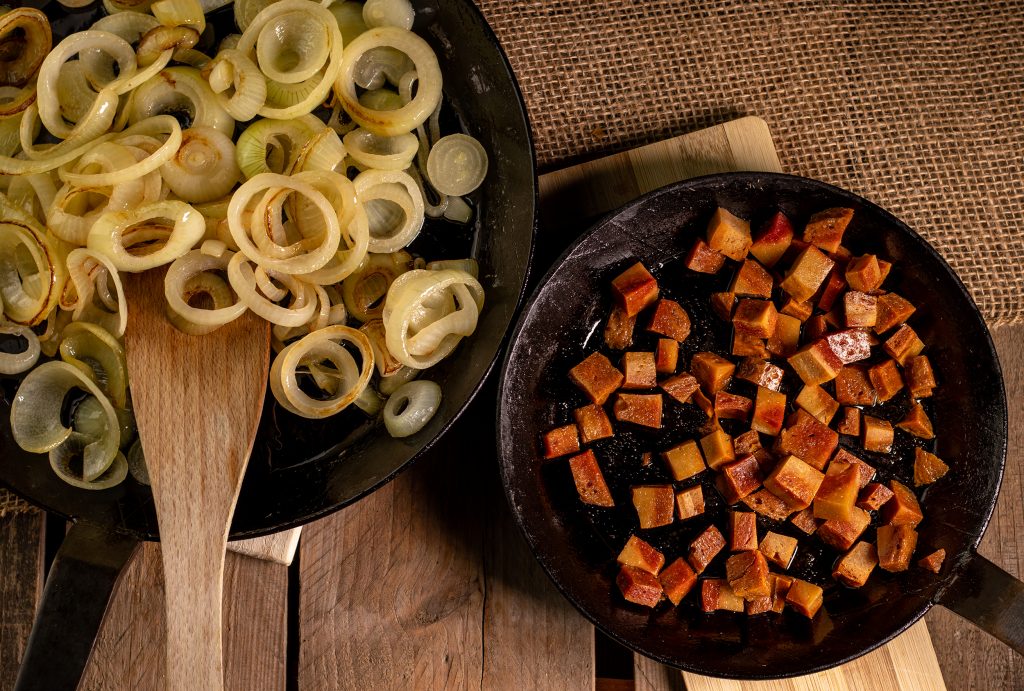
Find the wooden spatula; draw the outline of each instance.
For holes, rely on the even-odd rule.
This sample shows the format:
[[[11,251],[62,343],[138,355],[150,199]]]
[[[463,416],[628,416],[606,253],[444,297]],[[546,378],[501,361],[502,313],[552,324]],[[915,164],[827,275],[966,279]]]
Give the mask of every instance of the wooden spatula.
[[[222,634],[221,628],[222,586],[227,535],[261,412],[267,383],[270,335],[269,324],[251,312],[210,334],[192,337],[177,330],[166,317],[162,270],[153,270],[137,275],[129,275],[125,285],[129,316],[125,338],[129,379],[135,415],[155,498],[166,584],[168,690],[213,691],[223,688]]]

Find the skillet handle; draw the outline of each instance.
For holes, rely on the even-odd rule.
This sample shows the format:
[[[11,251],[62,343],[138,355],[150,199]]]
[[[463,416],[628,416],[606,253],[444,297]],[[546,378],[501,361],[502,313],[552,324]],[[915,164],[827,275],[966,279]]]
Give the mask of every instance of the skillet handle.
[[[977,553],[973,551],[967,562],[951,585],[937,598],[938,602],[1008,645],[1018,653],[1024,655],[1024,583]]]
[[[111,596],[123,570],[139,545],[137,540],[79,520],[67,534],[54,560],[47,578],[36,618],[31,631],[15,686],[15,691],[76,691],[87,663]]]

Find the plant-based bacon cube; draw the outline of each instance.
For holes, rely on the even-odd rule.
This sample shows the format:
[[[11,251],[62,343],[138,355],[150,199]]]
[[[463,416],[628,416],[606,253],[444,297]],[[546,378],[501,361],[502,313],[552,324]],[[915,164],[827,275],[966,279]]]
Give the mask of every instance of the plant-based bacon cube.
[[[627,317],[634,317],[658,299],[659,293],[659,287],[656,280],[641,262],[637,262],[612,280],[612,292],[616,302],[625,312]]]
[[[834,519],[826,521],[817,530],[818,537],[826,544],[836,549],[844,552],[850,549],[865,531],[870,522],[870,513],[854,506],[849,520],[843,521]]]
[[[767,267],[773,267],[783,256],[793,240],[793,228],[787,217],[781,212],[777,212],[765,225],[757,235],[750,248],[750,254]]]
[[[787,427],[782,430],[778,438],[777,450],[784,454],[792,454],[805,463],[818,470],[823,470],[838,445],[839,435],[826,425],[820,422],[804,410],[798,410],[787,419]]]
[[[920,448],[915,448],[914,475],[914,484],[919,487],[934,482],[944,476],[945,476],[949,469],[948,465],[935,455]]]
[[[913,398],[923,398],[932,396],[933,389],[937,386],[928,356],[921,355],[910,359],[906,371],[908,387]]]
[[[829,325],[825,315],[812,315],[804,324],[804,338],[805,342],[813,342],[825,336],[829,329]]]
[[[714,411],[713,402],[698,388],[692,395],[692,402],[705,413],[708,418],[712,418]]]
[[[877,399],[877,394],[872,384],[866,367],[859,365],[849,365],[841,368],[835,380],[836,398],[841,405],[864,405],[869,406],[874,405]]]
[[[682,600],[692,589],[698,580],[696,574],[685,560],[680,557],[662,571],[659,577],[665,595],[674,605],[678,606]]]
[[[837,431],[842,435],[855,436],[859,436],[861,431],[861,410],[855,407],[843,407],[837,426]]]
[[[810,506],[824,478],[823,473],[806,463],[796,456],[790,455],[783,458],[764,481],[765,488],[781,499],[795,511]]]
[[[904,386],[902,377],[895,361],[888,359],[869,367],[868,374],[872,385],[876,393],[878,401],[884,402],[894,397]]]
[[[844,296],[844,303],[845,319],[847,327],[873,327],[877,320],[877,298],[872,295],[858,291],[848,291]]]
[[[834,333],[828,334],[825,338],[830,348],[840,361],[845,365],[868,359],[871,354],[871,336],[869,332],[859,329],[845,329]]]
[[[595,404],[602,405],[606,402],[610,395],[620,387],[624,379],[623,375],[604,355],[595,352],[570,370],[569,374],[570,380],[586,393]]]
[[[736,459],[731,436],[719,428],[701,437],[700,444],[707,466],[714,470]]]
[[[860,509],[877,511],[887,502],[893,497],[893,492],[883,484],[873,482],[864,487],[861,491],[858,498],[857,505]]]
[[[684,265],[689,269],[700,273],[715,274],[724,266],[725,260],[725,256],[721,253],[709,247],[703,238],[697,238],[686,256],[684,260]]]
[[[876,530],[878,559],[880,568],[892,572],[899,572],[907,570],[914,550],[917,543],[918,534],[912,526],[900,524],[902,525],[882,525]]]
[[[877,297],[877,313],[874,328],[876,333],[881,334],[905,322],[915,312],[915,307],[908,301],[896,293],[888,293]]]
[[[844,365],[829,345],[827,339],[820,339],[799,349],[796,353],[789,357],[787,361],[805,384],[818,385],[828,382],[835,378]]]
[[[628,602],[652,608],[660,602],[663,593],[662,586],[657,577],[641,569],[627,565],[622,565],[615,582],[623,596]]]
[[[874,544],[861,541],[855,544],[844,556],[839,559],[834,568],[832,574],[833,578],[847,586],[855,588],[863,586],[867,581],[872,571],[878,563],[878,555]]]
[[[740,267],[737,271],[728,291],[738,296],[763,298],[770,299],[774,282],[771,276],[759,263],[748,258],[744,260]]]
[[[853,210],[848,208],[832,208],[813,214],[809,219],[803,233],[803,239],[828,252],[836,252],[840,247],[843,235],[853,216]]]
[[[823,424],[828,425],[839,409],[839,403],[820,387],[820,386],[803,386],[795,401],[796,405],[810,414]]]
[[[757,338],[765,339],[771,337],[775,331],[778,313],[773,303],[769,300],[764,300],[749,298],[744,298],[739,301],[732,318],[733,325],[737,332]]]
[[[908,410],[904,417],[896,426],[914,436],[922,439],[929,440],[934,438],[934,430],[931,422],[920,403],[915,401]]]
[[[778,391],[759,386],[755,400],[751,429],[755,431],[775,436],[779,434],[784,421],[786,406],[786,396]]]
[[[917,561],[918,565],[923,568],[937,574],[940,572],[945,556],[945,549],[939,549]]]
[[[795,579],[786,594],[786,603],[796,611],[809,619],[814,617],[823,603],[823,591],[821,587],[800,579]]]
[[[692,395],[699,390],[700,384],[696,378],[691,374],[685,372],[665,380],[660,383],[661,389],[672,398],[680,403],[685,403],[690,402]]]
[[[811,508],[806,508],[795,514],[790,520],[791,523],[803,532],[809,535],[813,534],[823,521],[815,518]]]
[[[666,561],[663,554],[638,536],[632,534],[617,557],[617,563],[636,567],[657,576]]]
[[[705,506],[702,488],[699,484],[690,488],[680,491],[676,495],[677,514],[680,520],[686,520],[701,514],[704,512]]]
[[[780,357],[788,357],[798,350],[801,326],[800,320],[792,316],[780,313],[777,317],[776,329],[774,335],[766,340],[766,349],[770,354]]]
[[[884,523],[894,525],[908,525],[913,527],[919,524],[923,519],[923,514],[916,496],[910,488],[896,480],[890,480],[889,487],[894,494],[882,508],[879,515]]]
[[[869,254],[851,259],[846,268],[845,278],[851,289],[866,293],[872,293],[880,287],[882,282],[882,276],[877,256]]]
[[[786,276],[779,286],[798,303],[806,302],[813,297],[834,267],[834,262],[816,247],[808,245],[797,257]]]
[[[888,453],[891,449],[894,439],[894,432],[891,424],[887,421],[867,415],[863,415],[862,424],[862,445],[866,451],[881,453]]]
[[[550,459],[578,452],[580,447],[576,425],[571,424],[554,429],[546,433],[543,438],[544,454],[544,459]]]
[[[719,610],[738,612],[744,612],[744,599],[736,594],[725,579],[715,578],[701,580],[701,590],[702,610],[708,613]]]
[[[751,382],[756,385],[776,391],[780,391],[784,376],[784,370],[762,358],[752,357],[746,357],[737,367],[735,374],[736,378]]]
[[[845,521],[849,520],[857,500],[859,488],[859,474],[857,468],[852,465],[847,465],[844,469],[836,473],[826,475],[813,501],[814,518]]]
[[[718,529],[713,525],[709,525],[701,534],[696,537],[689,547],[687,559],[694,571],[699,574],[703,572],[713,559],[726,545],[726,541]]]
[[[588,444],[594,441],[611,437],[615,434],[611,424],[602,406],[595,404],[590,404],[574,410],[574,415],[583,443]]]
[[[758,545],[756,530],[756,514],[751,512],[744,512],[732,510],[730,514],[730,550],[734,552],[748,550],[756,550]]]
[[[582,501],[588,504],[604,507],[614,507],[614,501],[612,497],[593,451],[589,450],[571,458],[569,463],[576,487]]]
[[[714,403],[715,409],[715,413],[718,418],[731,419],[746,421],[750,416],[753,406],[753,401],[743,396],[728,393],[720,390],[715,396]]]
[[[735,293],[729,292],[716,292],[711,294],[710,298],[712,310],[722,321],[727,322],[731,321],[736,299]]]
[[[745,599],[752,599],[770,596],[769,571],[768,565],[764,555],[758,550],[740,552],[729,557],[726,562],[727,579],[735,594]]]
[[[836,474],[844,471],[847,466],[852,466],[856,468],[858,473],[858,488],[863,488],[873,479],[876,471],[874,467],[864,461],[844,448],[839,448],[833,457],[826,474]]]
[[[759,488],[761,484],[761,472],[759,463],[753,455],[748,455],[736,461],[724,465],[719,468],[721,473],[717,480],[717,485],[728,503],[732,504],[739,501]]]
[[[909,360],[919,355],[924,349],[924,344],[919,338],[914,330],[908,324],[903,324],[884,342],[883,349],[902,366],[906,367]]]
[[[758,548],[766,559],[784,570],[790,567],[798,546],[798,542],[796,538],[769,531],[762,540]]]
[[[690,368],[691,373],[696,377],[706,395],[711,396],[726,387],[734,372],[735,366],[732,362],[714,353],[708,352],[695,353],[691,359]]]
[[[674,481],[684,480],[694,476],[706,469],[704,459],[697,442],[693,440],[687,440],[661,453],[662,457]]]
[[[628,316],[625,310],[621,306],[615,305],[610,313],[603,332],[606,345],[613,350],[624,350],[633,344],[633,334],[636,320],[636,316]]]
[[[671,485],[642,485],[631,487],[631,493],[632,501],[637,513],[641,529],[647,529],[672,524],[675,507],[675,495]]]
[[[678,363],[679,343],[672,339],[662,338],[658,340],[655,353],[655,364],[657,373],[670,375],[675,373]]]
[[[766,339],[743,333],[737,330],[734,330],[730,354],[740,357],[753,357],[766,358],[770,355],[767,350],[766,345]]]
[[[734,215],[724,208],[718,208],[710,219],[707,229],[707,242],[709,247],[734,260],[741,261],[746,257],[750,248],[752,241],[749,222]]]
[[[802,323],[808,320],[813,315],[813,305],[807,302],[802,302],[789,297],[784,302],[780,310],[780,314],[793,317]]]
[[[662,421],[662,398],[660,394],[637,394],[619,393],[613,405],[613,412],[617,420],[652,428],[660,428]]]
[[[741,501],[754,511],[759,514],[775,520],[785,520],[789,515],[793,513],[796,509],[785,501],[777,496],[767,489],[761,489],[746,497]]]
[[[639,389],[652,388],[657,385],[657,374],[654,353],[648,352],[635,352],[631,351],[623,354],[621,365],[624,377],[621,389]]]
[[[820,310],[827,311],[831,310],[836,301],[847,287],[846,281],[842,275],[841,267],[837,265],[833,269],[829,274],[822,287],[817,301],[817,305]]]
[[[691,322],[688,314],[678,302],[663,298],[656,301],[653,313],[647,327],[647,331],[665,336],[679,342],[685,341],[688,337],[691,329]]]

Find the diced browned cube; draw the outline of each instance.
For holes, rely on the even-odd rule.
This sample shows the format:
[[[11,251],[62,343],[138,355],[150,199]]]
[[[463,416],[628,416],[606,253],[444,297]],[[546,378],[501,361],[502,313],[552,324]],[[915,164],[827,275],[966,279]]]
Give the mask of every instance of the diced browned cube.
[[[838,402],[819,386],[809,386],[803,387],[795,400],[796,405],[809,413],[823,424],[828,425],[839,408]]]
[[[782,212],[777,212],[765,225],[758,234],[750,248],[750,253],[754,256],[763,264],[768,267],[774,266],[783,256],[793,240],[793,230],[789,220]]]
[[[820,608],[823,602],[823,591],[821,587],[800,579],[795,578],[786,595],[786,604],[790,605],[794,610],[808,618],[813,618]]]
[[[804,324],[804,340],[809,343],[823,337],[827,334],[829,327],[824,315],[814,315],[807,320]]]
[[[814,517],[812,508],[806,508],[795,514],[790,520],[795,526],[803,532],[809,535],[814,533],[822,522]]]
[[[708,352],[700,352],[692,356],[690,366],[690,371],[697,379],[705,393],[710,396],[725,388],[732,376],[736,366],[728,360],[714,353]]]
[[[744,420],[748,419],[753,408],[753,402],[748,398],[739,395],[728,393],[720,390],[715,396],[714,402],[715,408],[715,414],[718,418]]]
[[[612,291],[615,301],[625,312],[627,317],[634,317],[658,299],[659,293],[659,287],[656,280],[641,262],[637,262],[612,280]]]
[[[719,428],[700,438],[700,445],[709,468],[716,469],[725,464],[735,460],[735,454],[731,437],[720,428]]]
[[[840,416],[837,426],[837,430],[841,435],[859,436],[861,429],[861,413],[860,409],[853,407],[844,407]]]
[[[915,448],[914,477],[915,486],[920,486],[932,483],[946,475],[949,469],[948,465],[935,455],[920,448]]]
[[[740,299],[732,318],[732,323],[737,332],[750,336],[763,339],[771,337],[774,333],[776,326],[778,313],[773,303],[769,300],[763,300],[748,298]]]
[[[783,382],[784,373],[782,369],[762,358],[748,357],[740,363],[735,371],[735,377],[775,391],[779,391]]]
[[[775,520],[785,520],[788,516],[794,512],[795,508],[775,495],[767,489],[762,489],[742,499],[743,503],[759,514]]]
[[[760,487],[761,483],[761,473],[759,464],[753,455],[749,455],[720,467],[721,474],[717,479],[719,488],[728,503],[732,504],[747,496]]]
[[[730,511],[730,550],[734,552],[748,550],[756,550],[758,543],[756,531],[756,513],[734,511]]]
[[[887,502],[893,497],[893,492],[883,484],[873,482],[864,487],[861,491],[858,498],[857,505],[860,509],[877,511]]]
[[[685,341],[689,335],[691,327],[690,318],[685,310],[678,302],[664,298],[658,300],[656,304],[646,331],[662,335],[679,342]]]
[[[766,341],[766,349],[770,354],[782,357],[787,357],[795,353],[799,346],[801,323],[799,319],[785,314],[778,314],[775,334]]]
[[[771,604],[771,611],[778,613],[782,613],[784,609],[786,596],[788,592],[795,580],[794,578],[786,575],[772,573],[769,577],[772,589]]]
[[[685,403],[689,402],[693,394],[699,389],[700,385],[696,378],[691,373],[682,373],[678,375],[665,380],[660,383],[660,387],[672,398],[680,403]]]
[[[606,345],[613,350],[623,350],[631,346],[633,342],[633,333],[636,320],[636,316],[628,316],[621,306],[615,305],[611,311],[604,330],[604,337]]]
[[[624,378],[622,373],[603,355],[595,352],[570,370],[569,374],[570,380],[586,393],[595,404],[603,405],[612,393],[620,387]]]
[[[664,461],[675,481],[685,480],[701,472],[706,468],[702,454],[696,441],[687,440],[661,453]]]
[[[921,355],[910,359],[906,371],[907,385],[913,398],[923,398],[932,396],[932,390],[937,386],[934,376],[934,374],[927,356]]]
[[[733,279],[729,291],[738,296],[754,297],[770,299],[774,282],[770,275],[761,264],[748,258],[744,260]]]
[[[803,239],[828,252],[836,252],[840,247],[844,233],[853,216],[853,210],[848,208],[830,208],[812,215],[808,221],[803,233]]]
[[[715,556],[726,546],[726,541],[718,529],[713,525],[709,525],[701,534],[696,537],[689,547],[687,560],[696,573],[702,573]]]
[[[816,247],[810,246],[802,250],[779,286],[797,302],[806,302],[812,298],[834,267],[834,262]]]
[[[758,549],[765,557],[769,561],[784,569],[788,569],[791,564],[797,548],[798,542],[796,538],[769,531],[762,540]]]
[[[769,597],[771,593],[768,577],[769,573],[768,565],[764,555],[758,550],[740,552],[728,558],[726,562],[727,579],[735,594],[746,599],[753,599],[763,597]]]
[[[936,574],[940,572],[945,556],[945,549],[939,549],[922,558],[917,562],[919,566]]]
[[[920,403],[914,401],[905,416],[896,426],[912,435],[922,439],[930,440],[935,437],[932,424]]]
[[[832,572],[832,577],[843,584],[854,588],[861,587],[865,584],[874,568],[878,563],[878,555],[875,546],[869,542],[859,541],[845,555],[838,560]]]
[[[679,344],[676,340],[662,338],[658,340],[655,353],[655,363],[657,374],[674,374],[678,365]]]
[[[750,455],[763,448],[761,444],[759,434],[754,430],[749,430],[734,438],[734,450],[737,456],[741,457],[746,455]]]
[[[744,612],[744,599],[733,592],[726,579],[713,578],[701,581],[702,610],[709,613],[718,610]]]
[[[838,445],[839,437],[836,432],[820,422],[804,410],[798,410],[787,419],[787,427],[780,433],[777,444],[777,450],[784,454],[791,454],[815,469],[823,470]]]
[[[848,466],[852,466],[856,468],[859,476],[858,483],[858,489],[865,487],[874,477],[876,471],[874,467],[864,461],[844,448],[838,448],[827,470],[827,475],[840,473]]]
[[[752,242],[749,222],[734,215],[724,208],[718,208],[710,220],[707,229],[707,242],[709,247],[736,261],[742,261],[747,255]]]
[[[632,535],[616,558],[619,564],[629,565],[646,571],[657,576],[666,561],[663,554],[648,543],[636,535]]]
[[[754,407],[754,412],[751,424],[752,430],[774,436],[778,435],[783,425],[786,407],[786,396],[780,392],[759,386],[757,392]]]
[[[882,279],[882,283],[876,293],[877,295],[886,292],[882,290],[882,286],[889,275],[893,266],[892,263],[882,259],[878,259],[879,267]]]
[[[613,412],[617,420],[653,428],[660,428],[662,420],[662,398],[660,394],[635,394],[619,393],[613,405]]]
[[[582,501],[588,504],[604,507],[614,507],[614,502],[593,451],[589,450],[571,458],[569,463],[576,487]]]
[[[919,338],[914,330],[908,324],[903,324],[884,342],[883,349],[902,366],[906,366],[909,359],[918,356],[924,349],[924,344]]]
[[[881,273],[877,257],[871,254],[867,254],[852,259],[847,266],[845,273],[846,280],[851,289],[866,293],[871,293],[880,287],[882,280]]]
[[[635,389],[652,388],[657,385],[657,374],[654,353],[648,352],[635,352],[631,351],[623,354],[621,365],[624,377],[621,389]]]
[[[845,319],[847,327],[871,327],[875,325],[877,320],[877,298],[873,295],[851,290],[844,294]]]
[[[820,310],[827,311],[831,310],[839,297],[847,288],[847,283],[842,274],[841,266],[836,265],[829,274],[820,290],[820,294],[817,300],[817,306]]]
[[[878,401],[883,402],[889,400],[897,394],[904,386],[903,380],[895,361],[887,359],[870,367],[868,371],[869,377],[876,392]]]
[[[692,402],[703,411],[708,418],[712,418],[714,410],[712,401],[698,388],[692,395]],[[714,424],[718,424],[716,420]]]
[[[715,274],[724,266],[725,260],[725,256],[721,253],[709,247],[703,238],[697,238],[684,259],[684,265],[689,269],[700,273]]]
[[[896,293],[888,293],[877,297],[877,316],[874,329],[879,335],[903,323],[914,313],[915,307],[908,301]]]
[[[576,425],[571,424],[554,429],[546,433],[543,440],[544,446],[544,459],[550,459],[578,452],[580,447]]]
[[[808,302],[797,301],[791,297],[785,300],[781,309],[780,313],[784,315],[793,317],[802,323],[811,317],[813,313],[813,305]]]
[[[736,295],[731,292],[716,292],[711,294],[710,300],[713,312],[723,321],[730,322],[732,317],[733,309],[735,305]]]
[[[685,520],[694,517],[703,513],[705,508],[702,488],[699,484],[690,488],[684,489],[676,494],[677,514],[680,520]]]
[[[857,468],[852,465],[848,465],[839,472],[826,475],[814,499],[813,506],[814,516],[820,519],[845,521],[849,520],[858,496],[859,486],[859,474]]]
[[[764,482],[765,487],[789,505],[792,509],[797,510],[810,506],[824,478],[823,473],[806,463],[796,456],[790,455],[783,458]]]
[[[761,338],[734,330],[730,354],[740,357],[751,357],[766,358],[770,355],[767,350],[766,345],[766,339]]]
[[[845,268],[854,257],[853,253],[847,247],[840,245],[835,251],[829,252],[829,256],[835,261],[842,266],[844,272],[845,272]]]
[[[896,480],[890,480],[889,487],[894,496],[882,507],[880,514],[882,522],[887,524],[917,526],[923,519],[923,514],[916,496],[910,488]]]
[[[871,354],[871,343],[872,337],[869,331],[858,329],[846,329],[826,335],[826,340],[833,352],[845,366],[869,358]]]
[[[765,613],[772,611],[772,597],[770,596],[755,598],[749,600],[745,600],[745,615],[752,616]],[[772,577],[777,574],[769,573],[769,581],[770,587],[773,582]]]
[[[685,560],[680,557],[662,571],[659,577],[664,593],[673,604],[678,606],[682,600],[692,589],[697,581],[696,574]]]
[[[656,606],[660,601],[663,593],[661,584],[657,577],[641,569],[627,565],[622,565],[616,579],[616,583],[626,601],[652,608]]]
[[[841,361],[829,345],[826,339],[820,339],[805,346],[786,360],[805,384],[819,385],[836,378],[843,365]]]
[[[671,485],[643,485],[631,487],[632,501],[637,512],[640,526],[643,529],[658,527],[672,523],[675,506],[675,495]]]
[[[839,403],[845,405],[874,405],[877,399],[877,395],[869,377],[867,367],[859,365],[842,367],[835,380],[836,396]]]
[[[902,525],[882,525],[876,530],[878,559],[880,568],[892,572],[900,572],[908,569],[912,555],[917,543],[918,534],[912,526],[900,524]]]
[[[867,415],[863,415],[861,440],[863,448],[868,451],[879,453],[888,453],[891,449],[894,438],[894,432],[891,424],[887,421]]]
[[[845,521],[835,520],[829,520],[819,526],[817,534],[824,543],[840,551],[848,551],[860,537],[870,523],[870,514],[864,510],[854,507],[849,520]]]
[[[602,406],[595,404],[590,404],[574,410],[574,414],[583,444],[587,444],[600,439],[612,437],[614,433],[611,423]]]

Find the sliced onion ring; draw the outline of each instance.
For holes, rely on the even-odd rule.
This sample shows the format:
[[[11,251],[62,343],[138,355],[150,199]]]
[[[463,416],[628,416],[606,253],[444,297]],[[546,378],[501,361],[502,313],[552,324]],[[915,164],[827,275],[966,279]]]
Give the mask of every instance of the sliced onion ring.
[[[41,352],[40,342],[36,333],[26,326],[10,325],[0,325],[0,334],[17,337],[26,340],[26,349],[18,353],[0,352],[0,374],[13,375],[22,373],[32,368],[38,360]]]
[[[434,382],[425,380],[407,382],[399,387],[389,398],[384,407],[383,417],[384,425],[392,437],[401,438],[409,436],[422,430],[436,413],[440,405],[442,394],[440,386]]]
[[[88,248],[108,256],[118,270],[136,273],[169,263],[186,253],[202,238],[205,231],[205,223],[201,214],[184,202],[168,200],[144,205],[130,211],[105,213],[97,220],[89,234]],[[125,233],[133,228],[156,231],[154,236],[166,233],[166,240],[157,250],[140,256],[131,254],[125,245]],[[174,223],[171,228],[161,225],[163,219],[169,219]],[[158,225],[146,224],[152,220]]]

